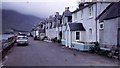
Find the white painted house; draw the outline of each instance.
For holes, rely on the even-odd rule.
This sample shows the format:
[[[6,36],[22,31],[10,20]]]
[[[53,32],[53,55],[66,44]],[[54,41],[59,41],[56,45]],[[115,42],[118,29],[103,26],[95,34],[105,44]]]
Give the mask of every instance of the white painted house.
[[[56,37],[55,30],[53,27],[54,22],[53,21],[53,16],[49,16],[49,17],[46,21],[46,36],[50,39],[54,38],[55,35]]]
[[[56,16],[56,22],[55,27],[56,25],[55,29],[56,27],[56,36],[58,40],[61,40],[62,38],[62,30],[61,26],[62,22],[62,16],[58,13],[60,12],[56,12],[55,18]]]
[[[68,22],[67,18],[66,20],[67,17],[64,18],[63,16],[63,23],[66,23],[66,26],[63,26],[63,33],[62,44],[65,45],[66,45],[66,47],[79,49],[80,50],[89,50],[89,47],[94,45],[90,43],[97,42],[99,42],[99,25],[97,20],[96,19],[97,16],[105,9],[106,9],[106,7],[111,3],[90,3],[84,2],[86,3],[82,3],[80,4],[78,9],[72,12],[72,22]],[[76,29],[72,31],[71,29],[73,28]],[[74,25],[76,26],[73,26]]]
[[[100,29],[99,28],[100,34],[100,41],[101,47],[108,48],[112,48],[118,46],[116,45],[120,46],[120,10],[119,5],[120,7],[120,2],[116,2],[118,3],[112,3],[99,15],[97,19],[99,19]]]
[[[61,30],[61,15],[59,15],[59,11],[58,13],[57,11],[55,15],[49,17],[46,21],[46,36],[50,39],[52,39],[58,37],[56,38],[60,40],[60,38],[59,34]]]
[[[62,30],[62,40],[61,38],[62,45],[66,45],[64,46],[68,47],[68,41],[69,43],[68,39],[68,36],[69,36],[71,36],[66,34],[68,33],[66,32],[67,26],[67,24],[72,22],[72,14],[69,9],[69,7],[66,7],[65,10],[62,15],[62,28],[61,26]]]

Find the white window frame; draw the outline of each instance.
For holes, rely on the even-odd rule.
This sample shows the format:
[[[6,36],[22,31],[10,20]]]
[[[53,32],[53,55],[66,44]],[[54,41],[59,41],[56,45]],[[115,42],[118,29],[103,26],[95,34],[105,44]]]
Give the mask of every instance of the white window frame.
[[[100,23],[99,27],[101,30],[104,29],[104,23]],[[101,25],[103,25],[102,29],[101,26]]]
[[[75,39],[76,41],[80,41],[80,33],[81,32],[77,31],[75,33]],[[79,39],[76,39],[76,33],[79,32]]]

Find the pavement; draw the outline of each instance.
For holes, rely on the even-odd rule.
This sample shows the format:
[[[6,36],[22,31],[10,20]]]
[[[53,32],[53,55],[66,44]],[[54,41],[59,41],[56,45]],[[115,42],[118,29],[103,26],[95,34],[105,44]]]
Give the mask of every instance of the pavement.
[[[14,46],[8,53],[5,58],[3,62],[3,66],[118,66],[118,64],[117,60],[106,57],[100,56],[98,55],[85,52],[82,52],[66,48],[57,43],[48,42],[44,41],[37,41],[32,38],[29,38],[29,45],[27,46],[20,46],[14,45]]]

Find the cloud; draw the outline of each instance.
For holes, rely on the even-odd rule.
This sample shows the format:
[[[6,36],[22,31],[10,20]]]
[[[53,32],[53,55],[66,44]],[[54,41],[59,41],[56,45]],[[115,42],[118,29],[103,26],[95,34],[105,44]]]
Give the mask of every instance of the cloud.
[[[40,17],[48,17],[50,15],[54,14],[56,12],[60,12],[61,15],[62,13],[63,12],[65,7],[70,7],[71,12],[72,11],[76,9],[77,5],[76,6],[77,2],[74,0],[44,0],[44,3],[43,1],[42,3],[43,0],[39,0],[40,1],[42,2],[37,2],[38,0],[30,0],[28,1],[29,0],[24,0],[24,3],[23,1],[22,3],[23,0],[4,0],[4,2],[2,2],[2,8],[5,9],[9,9],[17,11],[24,14],[29,14],[34,15]]]

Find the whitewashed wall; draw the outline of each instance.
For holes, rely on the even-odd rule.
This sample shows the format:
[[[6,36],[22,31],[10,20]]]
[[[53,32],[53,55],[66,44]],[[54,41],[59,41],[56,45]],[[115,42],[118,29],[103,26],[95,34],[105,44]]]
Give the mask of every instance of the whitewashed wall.
[[[89,12],[89,8],[87,7],[82,10],[78,11],[77,14],[76,13],[72,14],[72,22],[76,22],[76,21],[80,23],[83,23],[84,28],[86,29],[85,33],[85,37],[86,37],[84,41],[85,42],[95,42],[96,40],[96,20],[95,22],[96,17],[97,16],[107,7],[110,3],[97,3],[97,6],[96,4],[92,5],[93,9],[92,15],[90,17]],[[97,40],[99,43],[99,23],[97,20]],[[89,32],[90,34],[89,29],[92,29],[92,35],[90,40],[89,34]],[[97,7],[97,15],[96,15],[96,5]],[[76,15],[78,16],[76,18],[75,14]],[[83,14],[82,12],[83,10]],[[81,15],[82,13],[82,17]]]
[[[107,45],[107,47],[111,47],[113,45],[117,45],[117,36],[118,22],[118,18],[114,18],[116,19],[104,20],[103,24],[104,22],[104,29],[99,32],[102,32],[101,36],[102,35],[100,38],[100,39],[102,42],[100,43]],[[103,37],[102,38],[102,36],[103,36]]]
[[[83,42],[84,42],[86,37],[85,36],[85,32],[83,31],[77,31],[78,32],[80,32],[80,41]],[[76,31],[73,31],[71,33],[71,43],[74,42],[76,42],[76,35]]]

